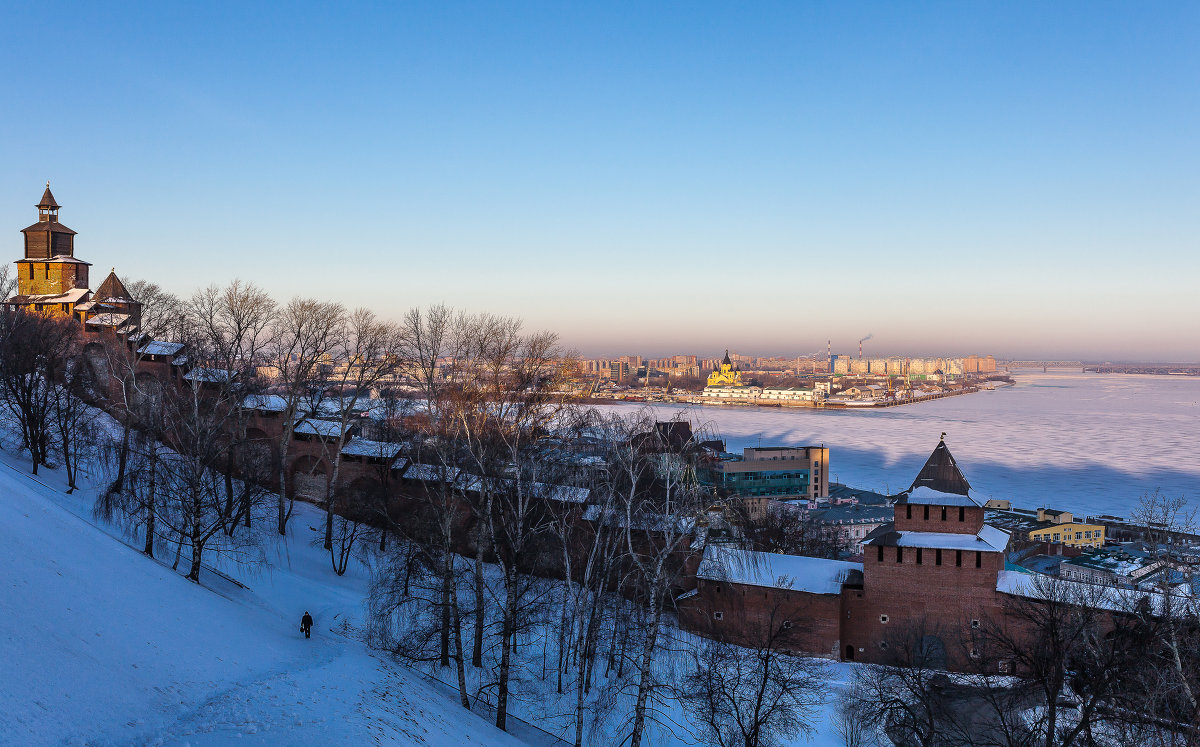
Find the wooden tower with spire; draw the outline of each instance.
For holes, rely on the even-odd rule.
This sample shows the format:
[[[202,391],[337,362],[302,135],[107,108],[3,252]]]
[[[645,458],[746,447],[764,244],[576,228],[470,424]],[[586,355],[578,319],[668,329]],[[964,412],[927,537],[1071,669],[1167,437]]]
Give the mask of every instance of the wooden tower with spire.
[[[48,184],[38,206],[38,222],[22,230],[24,237],[24,258],[16,262],[18,273],[18,295],[8,302],[44,307],[36,310],[59,311],[70,314],[74,305],[84,299],[88,293],[88,263],[74,257],[74,238],[77,233],[59,222],[59,205],[55,199]]]

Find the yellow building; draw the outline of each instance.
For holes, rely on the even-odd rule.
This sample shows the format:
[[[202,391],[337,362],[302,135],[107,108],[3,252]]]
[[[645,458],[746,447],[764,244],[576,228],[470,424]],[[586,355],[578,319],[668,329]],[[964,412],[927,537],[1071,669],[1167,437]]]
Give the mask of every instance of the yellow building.
[[[1073,547],[1102,547],[1105,542],[1105,529],[1104,525],[1076,522],[1070,512],[1045,509],[1038,509],[1039,526],[1029,531],[1030,539],[1042,542],[1057,543]]]
[[[707,380],[707,386],[713,387],[720,386],[742,386],[741,371],[735,368],[729,356],[727,349],[725,355],[721,362],[718,370],[714,370],[709,376]]]

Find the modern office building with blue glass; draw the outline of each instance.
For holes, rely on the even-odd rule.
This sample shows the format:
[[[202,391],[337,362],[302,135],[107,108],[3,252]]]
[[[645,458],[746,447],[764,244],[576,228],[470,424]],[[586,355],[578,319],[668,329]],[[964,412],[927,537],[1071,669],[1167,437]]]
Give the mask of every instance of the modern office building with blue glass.
[[[815,499],[829,496],[829,450],[825,447],[800,447],[746,447],[741,455],[725,454],[717,463],[713,472],[714,483],[731,495],[744,498],[761,498],[781,500],[794,499]]]

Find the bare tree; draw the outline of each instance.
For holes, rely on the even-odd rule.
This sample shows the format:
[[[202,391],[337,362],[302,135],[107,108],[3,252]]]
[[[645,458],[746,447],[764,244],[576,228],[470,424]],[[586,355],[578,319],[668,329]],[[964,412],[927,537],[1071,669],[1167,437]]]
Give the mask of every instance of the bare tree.
[[[698,737],[706,743],[729,747],[771,747],[788,743],[800,736],[810,737],[814,732],[813,722],[818,708],[827,701],[825,693],[828,665],[821,660],[791,656],[785,649],[789,637],[787,615],[779,604],[769,610],[760,630],[755,632],[756,646],[744,647],[716,640],[705,642],[691,651],[692,663],[680,689],[680,699],[698,727]]]
[[[846,747],[866,747],[876,743],[868,727],[870,713],[864,704],[847,698],[839,698],[836,704],[836,709],[834,717],[834,729],[842,739]]]
[[[250,454],[247,431],[250,410],[245,407],[246,398],[263,391],[263,382],[257,371],[269,339],[275,303],[265,292],[253,284],[235,280],[226,287],[210,286],[195,293],[184,306],[191,342],[191,364],[229,373],[225,376],[213,377],[209,387],[220,389],[215,398],[223,402],[227,410],[226,431],[227,443],[221,467],[225,491],[226,532],[232,534],[241,519],[249,526],[252,512],[248,510],[266,476],[261,453]],[[241,488],[235,488],[235,476],[241,474]]]
[[[865,725],[880,739],[886,738],[895,743],[931,747],[953,729],[947,725],[954,720],[954,711],[943,694],[945,651],[940,642],[940,631],[927,626],[923,620],[912,625],[899,628],[882,643],[886,646],[885,663],[865,665],[855,671],[850,689],[843,695],[844,708],[865,717]]]
[[[404,318],[402,336],[402,357],[408,362],[409,372],[424,398],[427,412],[426,433],[438,441],[439,446],[432,455],[436,464],[461,466],[464,457],[457,445],[461,441],[471,442],[472,432],[486,429],[475,419],[489,417],[486,388],[476,380],[483,359],[488,358],[487,354],[511,346],[520,324],[487,315],[471,316],[441,304],[424,309],[414,308]],[[481,463],[491,463],[491,458],[481,458],[483,441],[476,439],[475,459],[469,465],[481,478],[469,504],[475,516],[474,612],[472,666],[482,667],[486,606],[483,566],[488,547],[487,532],[492,480],[486,478],[492,471],[490,467],[480,467]]]
[[[1143,495],[1131,518],[1138,527],[1151,563],[1159,570],[1138,590],[1123,593],[1125,615],[1133,620],[1132,625],[1120,620],[1108,637],[1124,634],[1138,655],[1128,657],[1130,665],[1123,674],[1124,689],[1113,693],[1111,701],[1104,705],[1107,726],[1125,742],[1161,745],[1191,744],[1200,740],[1200,710],[1197,706],[1197,695],[1200,691],[1200,610],[1193,592],[1194,567],[1189,556],[1195,552],[1191,545],[1196,527],[1195,510],[1183,496],[1170,497],[1156,491]]]
[[[331,558],[335,574],[342,577],[345,573],[359,538],[364,531],[362,526],[359,522],[341,515],[337,515],[331,530],[336,541],[331,546]]]
[[[441,629],[439,634],[441,666],[450,666],[451,641],[460,641],[461,630],[454,561],[455,536],[462,496],[454,487],[461,471],[457,434],[459,419],[455,417],[455,399],[472,346],[471,329],[464,316],[443,305],[437,305],[425,310],[414,308],[405,315],[401,333],[401,358],[408,362],[409,374],[425,399],[426,415],[423,424],[412,435],[411,454],[422,470],[428,470],[430,479],[423,480],[416,496],[430,516],[427,525],[436,529],[427,533],[420,524],[400,529],[413,541],[426,545],[429,556],[440,561],[442,585],[440,608]],[[481,617],[476,617],[477,636],[482,636]],[[455,655],[456,670],[463,669]],[[459,679],[465,689],[464,672]]]
[[[117,442],[107,441],[102,453],[111,467],[115,463],[116,476],[107,489],[98,493],[94,509],[95,515],[109,521],[119,520],[133,536],[142,533],[144,540],[143,553],[154,558],[156,540],[163,530],[158,521],[165,479],[162,464],[171,449],[163,443],[167,436],[167,399],[174,393],[169,384],[152,375],[137,376],[137,351],[131,353],[115,340],[105,345],[104,356],[99,365],[115,372],[110,381],[119,399],[108,401],[110,405],[118,405],[121,411],[122,435]],[[176,541],[177,555],[182,546],[182,536],[176,535],[168,538]],[[97,370],[93,361],[92,370]]]
[[[370,310],[361,308],[340,317],[339,324],[331,338],[329,371],[320,380],[323,388],[333,392],[333,413],[343,439],[350,429],[352,418],[364,405],[380,382],[394,373],[401,366],[398,355],[399,333],[395,325],[379,319]],[[326,489],[326,522],[324,548],[329,550],[337,565],[333,543],[335,491],[339,489],[342,460],[342,441],[332,442],[322,440],[327,459],[332,465],[332,474]],[[357,533],[340,533],[342,537],[356,537]],[[346,547],[337,552],[346,554]],[[330,449],[335,442],[338,448]]]
[[[280,308],[275,316],[268,358],[276,388],[284,401],[283,425],[277,452],[279,461],[277,529],[280,535],[286,534],[286,526],[294,506],[294,496],[288,489],[288,450],[293,437],[297,416],[306,399],[310,396],[319,367],[334,343],[333,337],[345,312],[342,305],[297,297]]]
[[[409,480],[418,485],[410,490],[404,508],[405,520],[394,527],[401,539],[390,547],[372,585],[372,620],[377,629],[377,638],[384,647],[405,658],[423,661],[437,661],[442,668],[453,666],[463,707],[469,708],[462,630],[463,612],[458,602],[462,567],[457,563],[454,550],[462,503],[457,491],[461,470],[454,465],[453,442],[425,433],[413,433],[409,450],[415,461],[416,475]]]
[[[758,551],[782,554],[837,559],[850,549],[848,539],[835,527],[827,526],[811,513],[795,506],[770,500],[762,512],[751,512],[744,501],[734,500],[730,504],[746,538],[751,548]]]
[[[407,495],[406,520],[393,526],[402,539],[388,554],[394,558],[401,554],[406,562],[386,564],[377,578],[375,595],[382,593],[381,614],[408,602],[394,591],[401,586],[407,595],[415,561],[425,572],[424,578],[434,586],[416,600],[419,619],[433,622],[434,635],[416,639],[436,642],[436,659],[444,669],[454,665],[462,706],[469,708],[462,638],[463,613],[459,604],[459,565],[455,562],[456,538],[464,503],[460,487],[461,462],[456,436],[457,422],[448,403],[461,378],[458,374],[465,362],[467,340],[461,315],[440,304],[425,310],[414,308],[405,315],[399,333],[399,359],[404,363],[395,373],[406,375],[422,395],[425,409],[423,417],[411,418],[405,433],[407,452],[415,463],[409,471],[419,476],[409,481],[415,485]]]
[[[449,665],[449,639],[454,641],[454,659],[460,705],[470,710],[470,698],[466,682],[461,632],[461,618],[452,619],[448,626],[443,619],[446,613],[456,614],[460,612],[457,605],[447,605],[445,597],[446,559],[440,556],[436,543],[421,544],[404,539],[391,545],[379,572],[374,576],[369,597],[369,620],[368,639],[371,644],[407,661],[420,662],[438,661],[443,668]],[[420,512],[408,526],[414,534],[432,538],[438,535],[437,519],[428,512]],[[449,577],[456,582],[451,591],[451,598],[457,598],[459,574],[452,569]],[[424,532],[415,529],[415,523],[429,523]],[[445,636],[447,629],[455,631],[454,636]]]
[[[12,271],[12,265],[5,264],[0,269],[0,300],[10,298],[14,293],[17,288],[17,277]]]
[[[582,747],[587,714],[586,696],[591,692],[594,668],[601,637],[606,607],[614,603],[617,564],[622,554],[624,536],[616,522],[585,522],[573,511],[558,511],[556,527],[562,557],[563,589],[558,674],[558,690],[562,693],[564,674],[572,676],[575,696],[574,710],[575,746]],[[618,495],[605,470],[600,470],[585,481],[588,488],[588,500],[585,509],[599,516],[616,517]],[[623,422],[617,415],[600,421],[594,411],[586,411],[573,421],[567,435],[578,443],[586,435],[610,441],[613,433],[623,433]]]
[[[474,506],[477,516],[486,522],[487,538],[500,568],[504,589],[501,613],[496,725],[503,730],[506,726],[514,636],[522,622],[521,611],[530,603],[526,593],[535,588],[524,575],[535,570],[554,530],[553,508],[547,504],[547,486],[553,486],[559,477],[542,456],[541,447],[568,404],[561,387],[570,357],[557,347],[557,336],[545,332],[521,336],[519,321],[488,316],[478,320],[474,338],[477,347],[470,378],[462,386],[471,393],[461,399],[456,414],[461,439],[474,473],[481,477],[478,491],[485,499]]]
[[[1026,720],[1040,744],[1050,747],[1093,743],[1096,731],[1108,721],[1116,704],[1124,709],[1127,680],[1145,658],[1144,636],[1135,617],[1127,613],[1139,604],[1137,594],[1102,586],[1060,580],[1051,576],[1031,575],[1024,593],[1007,597],[1000,620],[985,617],[972,642],[976,655],[986,670],[1006,669],[1027,680],[1037,694],[1036,718]]]
[[[599,517],[601,521],[616,521],[622,530],[624,549],[622,585],[636,600],[640,608],[634,637],[641,649],[637,652],[636,696],[630,740],[632,747],[639,747],[645,734],[650,695],[664,687],[653,668],[664,615],[672,604],[690,557],[704,550],[697,540],[696,525],[713,499],[711,492],[695,480],[700,454],[693,439],[679,444],[670,435],[680,430],[658,426],[647,412],[629,420],[629,433],[634,434],[611,445],[607,457],[620,492],[615,517]]]
[[[171,534],[159,525],[159,514],[164,501],[165,476],[163,466],[164,459],[169,458],[171,450],[151,434],[162,431],[140,429],[133,432],[130,440],[122,445],[112,444],[112,450],[124,449],[126,473],[121,491],[105,490],[98,495],[94,510],[95,515],[108,521],[116,521],[124,525],[130,535],[136,536],[140,533],[143,539],[143,553],[155,558],[157,538],[166,533],[168,541],[175,540],[177,548],[181,549],[183,538],[178,534]]]
[[[6,308],[0,315],[0,400],[16,420],[21,432],[24,445],[30,454],[33,474],[37,474],[40,465],[48,465],[52,443],[54,407],[60,379],[64,376],[78,345],[79,326],[70,318]]]
[[[147,345],[150,341],[183,342],[186,325],[178,299],[152,282],[134,279],[125,288],[140,305],[140,321],[138,338],[131,343],[129,339],[119,336],[108,337],[103,341],[101,353],[89,352],[90,344],[85,352],[93,377],[96,393],[122,423],[122,435],[118,450],[116,475],[107,491],[114,495],[123,490],[132,432],[135,426],[140,402],[155,397],[165,382],[149,374],[143,374],[143,362],[154,348]]]
[[[66,473],[69,494],[74,491],[81,457],[93,449],[97,440],[94,423],[97,412],[87,404],[86,399],[91,392],[92,382],[89,368],[78,354],[78,343],[73,346],[71,357],[64,368],[61,380],[52,388],[51,413],[55,437]]]
[[[253,545],[253,536],[247,533],[230,537],[222,532],[230,520],[226,510],[225,494],[220,466],[224,463],[223,454],[228,447],[229,403],[216,398],[200,381],[193,380],[192,386],[179,390],[167,390],[165,406],[166,440],[175,446],[175,451],[165,455],[161,462],[163,485],[157,521],[188,543],[191,563],[186,577],[198,584],[205,551],[212,548],[240,560]],[[225,540],[210,544],[217,536],[226,536]]]
[[[1143,495],[1132,516],[1133,522],[1139,525],[1148,544],[1151,557],[1161,566],[1163,576],[1169,582],[1158,585],[1157,605],[1134,607],[1147,630],[1153,631],[1162,651],[1157,686],[1146,691],[1183,702],[1171,708],[1172,718],[1185,723],[1198,724],[1200,717],[1197,694],[1200,690],[1200,637],[1198,626],[1200,610],[1191,591],[1194,578],[1193,565],[1183,562],[1182,538],[1194,535],[1197,527],[1196,511],[1183,496],[1169,497],[1156,491]],[[1182,590],[1170,582],[1171,576],[1178,576]]]

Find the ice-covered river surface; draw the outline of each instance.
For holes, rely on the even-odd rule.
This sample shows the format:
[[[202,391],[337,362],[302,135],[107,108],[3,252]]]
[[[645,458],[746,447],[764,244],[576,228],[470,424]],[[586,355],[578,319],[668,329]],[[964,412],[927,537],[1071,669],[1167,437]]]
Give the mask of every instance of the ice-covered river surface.
[[[706,425],[727,441],[730,451],[757,445],[825,445],[831,448],[830,465],[834,481],[883,492],[896,492],[908,486],[944,431],[950,448],[978,498],[1008,498],[1020,507],[1049,506],[1082,515],[1103,513],[1128,516],[1143,494],[1157,489],[1170,496],[1184,495],[1200,506],[1200,378],[1161,376],[1124,376],[1040,371],[1014,371],[1016,386],[900,407],[863,411],[654,405],[663,420],[682,409],[693,423]],[[614,406],[617,411],[631,409],[633,404]]]

